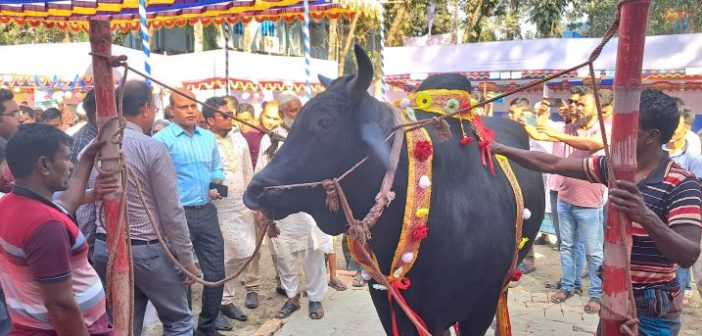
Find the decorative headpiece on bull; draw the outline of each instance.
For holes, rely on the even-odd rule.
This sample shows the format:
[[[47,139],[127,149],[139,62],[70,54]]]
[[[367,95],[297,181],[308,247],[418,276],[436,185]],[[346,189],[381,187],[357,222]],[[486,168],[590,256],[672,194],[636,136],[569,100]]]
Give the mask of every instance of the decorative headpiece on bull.
[[[479,146],[463,146],[456,141],[439,142],[437,132],[433,127],[426,127],[433,144],[431,210],[428,214],[428,236],[423,241],[412,270],[406,275],[412,285],[402,293],[409,306],[423,319],[432,335],[440,335],[456,323],[460,324],[461,335],[484,335],[493,319],[503,282],[510,270],[515,250],[516,201],[511,185],[501,170],[494,176],[482,166]],[[327,89],[304,105],[285,143],[266,168],[256,175],[245,193],[244,200],[249,208],[263,210],[277,220],[297,212],[309,213],[325,233],[337,235],[347,231],[347,222],[342,214],[329,211],[325,204],[325,191],[320,188],[270,189],[266,187],[323,180],[338,177],[370,152],[372,157],[342,181],[342,187],[354,214],[366,214],[374,204],[374,199],[386,170],[390,143],[383,140],[394,126],[392,107],[373,98],[367,92],[373,77],[372,64],[362,47],[354,46],[358,74],[332,80],[320,78]],[[407,196],[409,159],[407,149],[403,148],[393,187],[396,197],[373,227],[370,244],[383,274],[391,274],[391,266],[402,231]],[[520,260],[529,248],[543,218],[545,205],[543,181],[540,174],[513,164],[514,172],[523,192],[525,206],[533,213],[524,223],[523,234],[530,241],[520,252]],[[498,141],[513,147],[528,148],[528,139],[521,125],[509,120],[486,118],[482,121],[494,132]],[[428,77],[419,88],[470,91],[470,83],[463,76],[447,74]],[[391,313],[387,293],[376,286],[370,289],[373,301],[386,332],[392,334]],[[395,306],[399,335],[417,335],[417,331],[406,315]],[[462,134],[458,119],[448,119],[453,134]],[[416,119],[430,118],[436,115],[415,108]],[[472,136],[472,129],[468,128],[465,135]]]

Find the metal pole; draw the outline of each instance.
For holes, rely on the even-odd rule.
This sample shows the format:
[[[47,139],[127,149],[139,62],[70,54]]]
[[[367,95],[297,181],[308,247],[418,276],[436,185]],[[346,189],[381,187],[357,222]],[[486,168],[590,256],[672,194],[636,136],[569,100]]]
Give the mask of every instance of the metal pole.
[[[614,88],[615,96],[611,148],[613,166],[616,179],[634,181],[637,168],[636,152],[641,84],[641,76],[648,11],[650,0],[634,0],[623,4],[621,8],[621,16]],[[610,205],[608,211],[604,251],[604,276],[602,302],[607,308],[601,310],[601,319],[602,335],[613,336],[623,335],[619,328],[626,320],[622,313],[635,317],[635,303],[630,301],[629,290],[631,281],[627,267],[631,254],[632,236],[631,221]],[[622,236],[626,241],[623,245]]]
[[[230,90],[229,83],[230,85],[229,70],[229,41],[231,37],[231,28],[229,23],[225,22],[223,25],[224,47],[225,55],[225,93],[227,96],[230,95]]]
[[[304,51],[305,63],[305,89],[306,97],[308,100],[312,98],[311,79],[311,67],[310,34],[309,30],[310,20],[310,13],[309,0],[304,0],[304,11],[303,34]]]
[[[121,196],[123,191],[103,196],[103,206],[107,231],[107,242],[109,251],[117,251],[112,271],[108,276],[109,282],[111,309],[115,334],[119,336],[130,335],[132,331],[130,311],[132,297],[131,292],[129,268],[130,261],[127,253],[125,219],[122,215],[122,207]],[[120,161],[108,158],[119,158],[121,144],[110,141],[117,132],[119,127],[117,123],[104,124],[109,120],[118,116],[116,107],[114,81],[112,68],[107,59],[99,56],[92,57],[97,113],[97,122],[104,139],[109,139],[101,151],[101,157],[106,158],[102,163],[101,168],[106,171],[120,171]],[[111,55],[112,35],[109,21],[90,20],[89,27],[91,50],[95,55]],[[115,240],[115,235],[119,235],[119,239]]]

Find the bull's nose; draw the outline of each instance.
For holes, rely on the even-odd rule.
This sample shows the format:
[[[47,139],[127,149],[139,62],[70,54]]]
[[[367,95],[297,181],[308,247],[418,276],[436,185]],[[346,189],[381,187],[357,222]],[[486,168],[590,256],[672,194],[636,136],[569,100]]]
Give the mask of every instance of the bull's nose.
[[[254,197],[252,197],[250,192],[248,190],[244,193],[243,197],[243,201],[245,206],[251,210],[258,210],[260,207],[257,201]]]

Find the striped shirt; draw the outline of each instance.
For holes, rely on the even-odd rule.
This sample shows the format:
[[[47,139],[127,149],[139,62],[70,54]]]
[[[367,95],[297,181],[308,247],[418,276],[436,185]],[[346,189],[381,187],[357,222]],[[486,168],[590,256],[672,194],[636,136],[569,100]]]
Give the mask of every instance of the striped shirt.
[[[174,177],[176,173],[167,150],[163,144],[144,134],[142,129],[134,123],[127,122],[124,134],[122,148],[126,155],[127,164],[138,180],[148,209],[157,225],[162,231],[180,262],[186,265],[193,265],[194,261],[192,244],[183,209],[177,197],[178,189]],[[131,240],[150,241],[158,239],[140,199],[139,191],[133,177],[129,177],[127,187],[126,203],[129,226],[129,236]],[[104,229],[97,219],[100,211],[100,202],[82,206],[77,213],[79,223],[86,223],[97,229],[97,233],[105,233]],[[94,171],[89,184],[93,185],[96,172]]]
[[[0,199],[0,208],[3,214],[0,218],[0,278],[13,325],[12,335],[55,335],[41,289],[41,284],[71,280],[73,296],[91,335],[112,335],[112,331],[108,324],[103,286],[96,272],[87,261],[88,246],[84,237],[73,221],[60,206],[23,186],[15,185],[12,192]]]
[[[217,144],[213,133],[196,126],[192,135],[188,134],[185,130],[175,123],[173,123],[156,134],[154,138],[166,145],[176,169],[178,186],[181,203],[185,206],[198,206],[210,203],[209,192],[209,184],[215,180],[224,181],[224,173]]]
[[[638,182],[637,186],[643,197],[646,206],[650,209],[665,223],[672,227],[678,225],[693,225],[702,228],[702,193],[700,184],[693,174],[681,168],[667,157],[649,176]],[[662,254],[651,237],[640,224],[632,222],[632,234],[633,242],[631,260],[632,283],[635,289],[641,289],[678,287],[679,285],[675,277],[676,265]],[[604,156],[594,156],[583,160],[584,169],[589,180],[596,183],[607,184],[607,165]]]

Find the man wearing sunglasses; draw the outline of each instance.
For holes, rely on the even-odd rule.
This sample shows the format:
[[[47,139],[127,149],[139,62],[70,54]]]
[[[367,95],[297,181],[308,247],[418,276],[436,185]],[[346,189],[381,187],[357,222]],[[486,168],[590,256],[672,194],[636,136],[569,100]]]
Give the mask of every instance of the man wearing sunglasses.
[[[253,167],[247,142],[240,132],[232,132],[234,113],[224,97],[214,97],[207,99],[202,111],[210,131],[214,134],[224,170],[224,184],[227,188],[227,196],[213,202],[217,209],[220,227],[224,241],[224,262],[225,274],[231,275],[239,271],[253,254],[255,247],[255,234],[254,213],[243,205],[243,194],[253,175]],[[221,314],[231,319],[246,321],[247,317],[234,303],[236,280],[225,283],[220,310]],[[250,308],[258,307],[258,279],[248,276],[245,283],[247,292],[245,305]]]
[[[5,147],[11,135],[15,133],[20,124],[19,119],[19,115],[20,111],[19,106],[14,100],[14,95],[10,90],[4,89],[0,89],[0,147]],[[7,165],[5,164],[0,167],[0,192],[7,193],[11,192],[14,181],[14,178]]]

